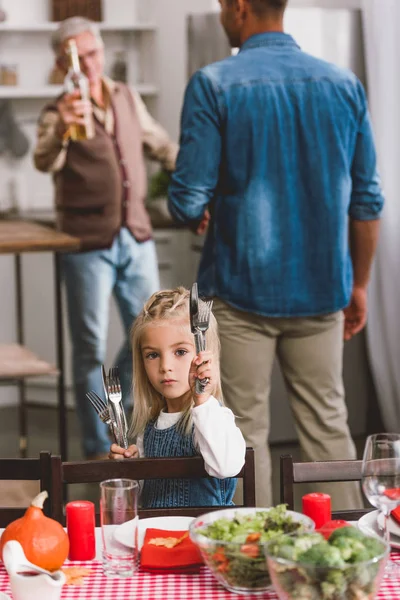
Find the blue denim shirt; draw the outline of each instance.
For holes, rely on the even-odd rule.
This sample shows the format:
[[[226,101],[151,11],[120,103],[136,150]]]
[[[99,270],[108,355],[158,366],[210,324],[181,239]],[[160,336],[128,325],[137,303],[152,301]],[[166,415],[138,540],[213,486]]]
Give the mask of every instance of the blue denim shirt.
[[[252,36],[243,45],[238,55],[203,68],[192,77],[187,88],[182,112],[180,150],[169,193],[169,209],[177,221],[196,226],[208,205],[211,213],[211,221],[205,243],[198,279],[200,290],[205,295],[216,296],[240,309],[268,316],[304,316],[328,313],[344,308],[349,302],[352,285],[352,267],[349,249],[349,219],[368,220],[378,219],[384,202],[376,166],[376,155],[365,93],[361,84],[353,73],[302,52],[291,36],[281,33],[264,33]]]

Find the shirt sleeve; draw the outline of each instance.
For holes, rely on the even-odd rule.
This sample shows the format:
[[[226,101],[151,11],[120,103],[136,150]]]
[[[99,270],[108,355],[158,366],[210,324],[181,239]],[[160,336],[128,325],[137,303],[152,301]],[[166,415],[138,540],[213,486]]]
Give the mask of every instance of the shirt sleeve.
[[[349,213],[350,218],[357,220],[374,220],[379,218],[383,207],[384,199],[379,175],[377,167],[377,160],[372,126],[365,93],[362,84],[358,81],[358,87],[361,109],[354,157],[353,161],[351,174],[352,178],[352,192]]]
[[[201,220],[205,210],[213,198],[218,181],[222,147],[221,136],[222,111],[220,106],[218,93],[215,85],[203,71],[198,71],[191,79],[186,90],[181,118],[180,150],[178,155],[177,164],[169,189],[169,210],[175,219],[194,228]]]
[[[132,95],[142,131],[143,144],[145,155],[154,160],[158,160],[166,171],[174,171],[178,152],[178,145],[170,139],[169,135],[165,130],[150,114],[147,109],[145,104],[140,96],[135,90],[131,88]]]
[[[55,172],[59,171],[64,167],[66,159],[68,144],[68,140],[64,140],[58,136],[57,130],[60,120],[59,113],[55,110],[44,110],[39,119],[37,131],[37,141],[34,153],[34,163],[36,168],[43,172]]]
[[[205,468],[208,474],[221,479],[237,475],[244,466],[246,445],[242,433],[235,423],[235,419],[231,410],[221,405],[213,396],[203,404],[193,408],[192,413],[194,429],[195,442],[205,462]]]

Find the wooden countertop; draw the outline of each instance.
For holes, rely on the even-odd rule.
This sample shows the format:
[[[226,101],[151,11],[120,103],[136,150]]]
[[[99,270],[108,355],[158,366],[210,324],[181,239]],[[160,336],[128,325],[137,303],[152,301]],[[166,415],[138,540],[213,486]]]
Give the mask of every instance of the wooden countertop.
[[[175,222],[170,218],[166,206],[164,206],[160,200],[154,200],[147,205],[146,207],[149,213],[151,224],[154,230],[169,229],[181,230],[186,228],[186,226]],[[51,227],[55,227],[56,219],[56,213],[54,209],[38,209],[11,214],[13,213],[0,213],[0,222],[3,220],[7,221],[12,220],[22,220],[42,224]]]
[[[78,250],[80,245],[79,239],[58,231],[51,227],[36,223],[24,220],[7,220],[0,220],[0,254],[13,253],[42,252],[48,251],[63,252]]]

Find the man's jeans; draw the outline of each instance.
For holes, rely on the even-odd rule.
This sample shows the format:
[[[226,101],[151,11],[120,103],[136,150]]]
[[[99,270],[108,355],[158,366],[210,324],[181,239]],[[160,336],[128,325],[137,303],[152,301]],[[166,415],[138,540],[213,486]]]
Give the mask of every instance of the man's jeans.
[[[108,426],[102,423],[85,395],[91,389],[104,398],[104,394],[101,376],[101,364],[105,362],[107,337],[109,321],[109,305],[112,292],[117,303],[126,337],[115,363],[119,368],[120,372],[124,406],[129,420],[130,414],[132,379],[132,357],[129,336],[130,329],[135,318],[150,295],[159,289],[158,269],[154,240],[138,243],[127,229],[123,228],[115,238],[111,249],[79,253],[64,254],[62,258],[62,267],[63,277],[66,287],[69,324],[72,346],[72,362],[76,409],[81,427],[84,456],[89,457],[109,451]]]

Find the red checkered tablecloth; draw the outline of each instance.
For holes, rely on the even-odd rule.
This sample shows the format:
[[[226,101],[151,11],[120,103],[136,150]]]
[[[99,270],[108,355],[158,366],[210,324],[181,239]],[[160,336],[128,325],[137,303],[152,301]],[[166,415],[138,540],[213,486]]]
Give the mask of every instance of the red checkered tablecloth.
[[[200,575],[157,575],[138,572],[134,577],[125,579],[112,579],[103,575],[101,563],[94,561],[83,563],[67,563],[71,566],[84,566],[92,569],[92,574],[86,577],[83,586],[64,586],[61,600],[237,600],[241,597],[226,590],[215,581],[209,570],[205,566],[201,570]],[[385,579],[376,600],[400,600],[400,578],[397,579]],[[3,565],[0,564],[0,590],[11,595],[7,574]],[[277,596],[273,593],[267,593],[263,595],[250,594],[245,596],[246,600],[276,600]],[[400,564],[400,553],[393,553],[392,558]]]

